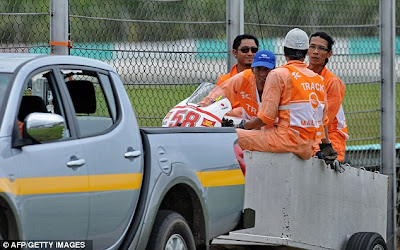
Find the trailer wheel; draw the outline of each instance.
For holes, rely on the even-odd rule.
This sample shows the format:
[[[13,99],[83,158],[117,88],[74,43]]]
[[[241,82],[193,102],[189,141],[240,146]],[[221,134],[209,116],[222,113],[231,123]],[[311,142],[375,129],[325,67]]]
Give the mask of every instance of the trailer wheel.
[[[380,234],[372,232],[359,232],[352,235],[347,243],[346,248],[346,250],[387,250],[387,246],[383,238]]]
[[[174,249],[179,250],[195,250],[195,243],[193,235],[190,228],[187,223],[185,219],[178,213],[173,211],[167,210],[160,210],[157,215],[148,244],[147,249],[154,250]]]

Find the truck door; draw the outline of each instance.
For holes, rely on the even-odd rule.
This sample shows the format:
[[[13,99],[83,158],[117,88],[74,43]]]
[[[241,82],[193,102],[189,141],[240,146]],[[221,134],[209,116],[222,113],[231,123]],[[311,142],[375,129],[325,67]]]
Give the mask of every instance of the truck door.
[[[69,68],[62,68],[61,73],[65,75],[65,84],[69,92],[75,111],[75,115],[78,133],[86,155],[86,162],[88,166],[89,176],[90,202],[90,210],[88,240],[93,240],[93,249],[102,249],[110,247],[117,243],[129,225],[136,207],[140,191],[143,169],[143,160],[141,139],[134,115],[129,103],[129,107],[123,106],[118,95],[126,94],[119,91],[125,91],[122,86],[114,86],[108,72],[86,69],[79,72]],[[120,88],[117,95],[115,91]]]
[[[49,68],[36,71],[28,77],[21,94],[16,122],[16,126],[20,125],[20,130],[13,135],[18,138],[22,137],[22,126],[26,122],[25,117],[34,112],[58,114],[64,118],[65,130],[59,134],[64,137],[55,141],[42,140],[40,144],[27,145],[14,148],[14,156],[18,164],[15,180],[18,186],[18,200],[21,223],[24,230],[24,239],[35,240],[86,240],[88,225],[89,204],[87,166],[84,164],[85,156],[83,149],[79,141],[70,128],[64,104],[57,86],[53,69]],[[50,130],[37,127],[37,133],[49,134]]]

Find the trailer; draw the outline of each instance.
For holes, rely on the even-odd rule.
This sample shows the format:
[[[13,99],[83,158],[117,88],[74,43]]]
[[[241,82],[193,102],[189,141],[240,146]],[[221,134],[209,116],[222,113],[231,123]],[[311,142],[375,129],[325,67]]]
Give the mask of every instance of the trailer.
[[[213,247],[233,249],[237,247],[256,246],[281,246],[302,249],[387,249],[386,242],[386,223],[387,217],[388,177],[377,172],[371,172],[361,168],[355,168],[345,164],[342,172],[336,171],[327,166],[323,160],[315,158],[308,160],[303,160],[291,153],[276,153],[244,151],[244,159],[246,164],[245,207],[255,209],[255,227],[246,229],[234,231],[213,240]]]

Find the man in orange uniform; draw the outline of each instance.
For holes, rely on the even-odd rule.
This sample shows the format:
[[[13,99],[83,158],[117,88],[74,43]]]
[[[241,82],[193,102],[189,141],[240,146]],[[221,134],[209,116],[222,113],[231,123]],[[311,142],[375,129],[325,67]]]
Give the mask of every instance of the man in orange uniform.
[[[258,50],[259,42],[257,38],[252,35],[247,34],[238,35],[234,40],[232,47],[232,52],[236,59],[237,59],[237,63],[231,69],[230,73],[222,75],[218,77],[216,85],[219,85],[231,77],[241,72],[246,69],[250,69],[255,54]]]
[[[311,158],[314,152],[313,148],[316,140],[322,139],[320,146],[323,158],[327,164],[332,164],[336,158],[337,154],[330,144],[327,134],[327,129],[325,125],[328,123],[325,91],[323,78],[314,72],[310,70],[304,62],[308,49],[308,36],[303,30],[296,28],[289,31],[285,37],[284,46],[284,52],[287,62],[285,65],[271,71],[267,77],[262,98],[262,104],[256,118],[240,125],[243,129],[237,129],[239,146],[243,149],[256,151],[277,152],[293,152],[303,159],[307,159]],[[265,130],[253,130],[267,125],[273,127],[265,127]]]
[[[329,107],[328,114],[329,121],[328,126],[328,130],[329,138],[332,144],[332,147],[337,151],[338,155],[337,159],[343,162],[345,155],[346,141],[349,137],[347,131],[347,127],[343,110],[342,103],[345,92],[345,84],[335,75],[327,69],[326,65],[329,59],[333,55],[332,48],[334,42],[333,38],[324,32],[316,32],[310,36],[309,48],[308,52],[309,60],[309,64],[308,68],[325,78],[325,89],[327,97],[327,102]]]
[[[257,115],[261,101],[263,91],[266,78],[270,71],[276,67],[276,59],[273,52],[266,50],[262,50],[255,54],[251,69],[247,69],[232,77],[214,88],[207,97],[198,104],[204,106],[209,105],[211,101],[222,95],[226,97],[232,103],[239,103],[239,106],[231,111],[227,115],[249,119],[255,118]]]

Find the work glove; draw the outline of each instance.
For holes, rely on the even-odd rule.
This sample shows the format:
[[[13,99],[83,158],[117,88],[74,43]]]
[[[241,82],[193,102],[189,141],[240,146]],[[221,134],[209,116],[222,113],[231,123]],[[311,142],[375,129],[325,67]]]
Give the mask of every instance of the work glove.
[[[243,119],[240,123],[234,126],[235,128],[246,129],[244,126],[245,126],[246,120]]]
[[[229,119],[223,118],[221,124],[222,127],[234,127],[234,124],[232,119]]]
[[[338,161],[338,160],[334,160],[334,161],[331,165],[331,169],[332,169],[340,173],[341,173],[345,171],[344,165],[345,165],[347,164],[341,165],[343,164]]]
[[[331,144],[332,143],[322,143],[320,144],[319,145],[322,159],[324,160],[327,165],[331,165],[332,168],[333,164],[333,163],[336,159],[338,154],[337,153],[333,148]]]

